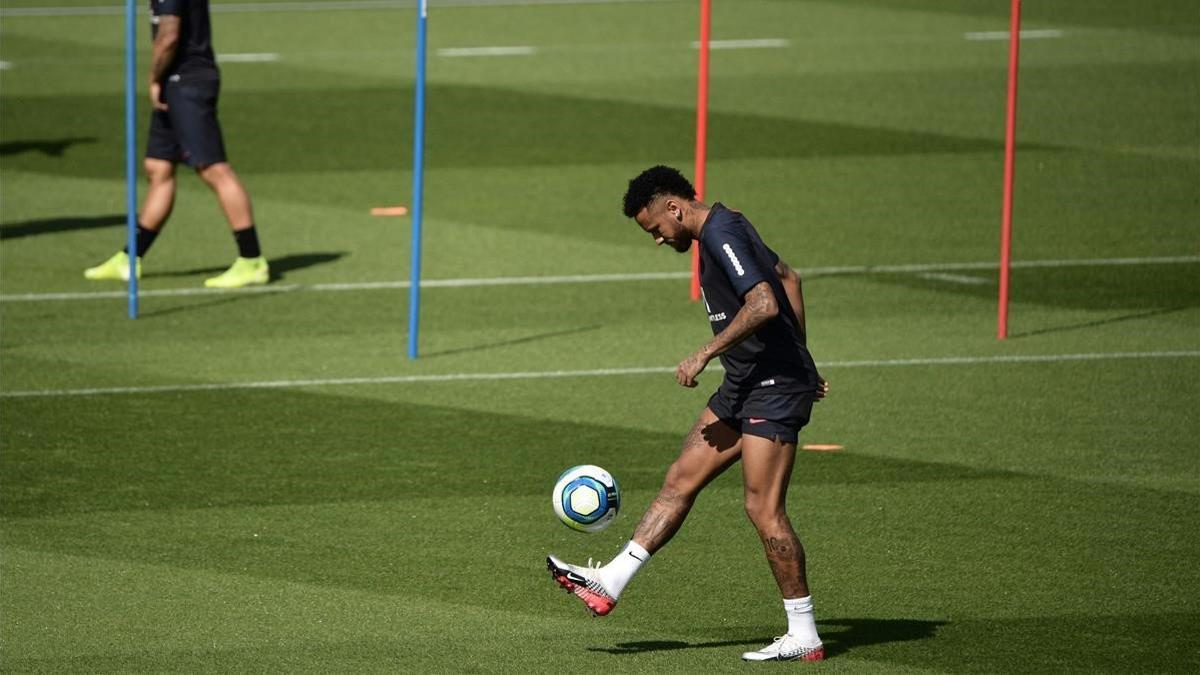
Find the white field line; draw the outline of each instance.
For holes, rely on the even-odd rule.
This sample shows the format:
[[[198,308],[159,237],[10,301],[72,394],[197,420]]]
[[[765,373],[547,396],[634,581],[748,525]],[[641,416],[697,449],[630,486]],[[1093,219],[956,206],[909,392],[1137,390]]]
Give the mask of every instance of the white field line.
[[[690,279],[689,271],[671,272],[621,273],[607,274],[496,277],[488,278],[426,279],[421,281],[420,288],[464,288],[519,285],[545,285]],[[141,291],[138,297],[160,297],[214,295],[234,293],[282,293],[303,291],[332,292],[371,290],[405,290],[411,287],[410,281],[383,281],[377,282],[321,283],[308,285],[294,284],[276,284],[232,290],[199,288],[154,289]],[[902,274],[983,270],[990,271],[999,268],[996,262],[944,263],[862,266],[835,266],[800,269],[802,275]],[[1200,263],[1199,256],[1013,261],[1012,269],[1086,267],[1095,266],[1119,266]],[[0,302],[35,302],[114,299],[128,296],[125,290],[11,294],[0,294]]]
[[[1009,39],[1010,31],[986,31],[984,32],[969,32],[964,34],[965,39],[971,41],[1005,41]],[[1062,30],[1054,29],[1043,29],[1039,30],[1021,30],[1018,35],[1022,40],[1029,39],[1053,39],[1063,37],[1064,33]]]
[[[216,13],[291,12],[415,9],[416,0],[349,0],[343,1],[303,0],[290,2],[211,3],[210,11]],[[438,7],[521,6],[586,5],[625,4],[667,2],[672,0],[436,0]],[[122,5],[91,7],[69,7],[61,6],[0,8],[0,17],[92,16],[99,15],[123,15],[127,9]],[[140,14],[147,14],[148,10],[139,5],[136,11]]]
[[[784,48],[789,46],[790,42],[786,39],[770,38],[764,39],[742,39],[720,40],[710,40],[709,45],[710,49],[716,50],[723,49],[744,49],[767,48]],[[693,49],[699,49],[700,45],[699,41],[693,41],[692,44]]]
[[[981,285],[989,283],[988,279],[975,276],[938,272],[930,272],[917,275],[921,278],[931,280],[963,285]]]
[[[537,48],[530,46],[487,46],[485,47],[453,48],[441,48],[436,50],[437,56],[450,58],[457,57],[479,57],[502,56],[524,56],[536,54]]]
[[[0,70],[8,70],[12,68],[12,62],[6,61],[0,61]]]
[[[371,385],[512,380],[529,380],[620,376],[675,373],[675,367],[629,367],[622,368],[484,373],[466,373],[267,381],[91,388],[0,392],[0,398],[21,398],[176,393],[260,389],[277,389],[328,386]],[[825,362],[819,365],[822,369],[997,364],[1055,363],[1129,359],[1177,359],[1200,358],[1200,350],[1187,351],[1135,352],[959,357],[945,357]],[[713,371],[720,371],[719,365],[714,364]]]
[[[221,63],[244,62],[275,62],[281,59],[280,54],[276,53],[236,53],[232,54],[216,54],[217,61]]]

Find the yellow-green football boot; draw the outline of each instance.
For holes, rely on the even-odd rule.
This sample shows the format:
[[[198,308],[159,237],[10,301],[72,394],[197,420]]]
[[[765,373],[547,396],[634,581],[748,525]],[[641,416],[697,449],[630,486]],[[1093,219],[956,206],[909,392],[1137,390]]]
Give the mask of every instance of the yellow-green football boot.
[[[120,251],[99,265],[85,269],[84,274],[85,278],[91,280],[111,280],[128,281],[130,262],[128,254],[124,251]],[[138,258],[136,269],[137,279],[142,277],[141,258]]]
[[[238,257],[229,269],[218,276],[206,279],[204,285],[209,288],[239,288],[251,285],[261,285],[269,282],[269,268],[265,257],[260,256],[255,258],[248,258]]]

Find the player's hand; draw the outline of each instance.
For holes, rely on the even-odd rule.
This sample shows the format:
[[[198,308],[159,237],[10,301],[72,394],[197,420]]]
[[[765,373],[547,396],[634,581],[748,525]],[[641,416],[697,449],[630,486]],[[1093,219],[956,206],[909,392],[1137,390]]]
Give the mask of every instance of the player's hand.
[[[151,82],[149,86],[149,95],[152,106],[154,109],[164,111],[168,110],[168,105],[161,100],[162,86],[160,82]]]
[[[699,352],[691,355],[679,364],[677,368],[676,375],[677,380],[680,385],[691,388],[697,386],[696,378],[706,367],[708,360],[700,355]]]
[[[815,400],[818,402],[826,397],[829,391],[829,383],[822,377],[818,376],[818,386],[815,392]]]

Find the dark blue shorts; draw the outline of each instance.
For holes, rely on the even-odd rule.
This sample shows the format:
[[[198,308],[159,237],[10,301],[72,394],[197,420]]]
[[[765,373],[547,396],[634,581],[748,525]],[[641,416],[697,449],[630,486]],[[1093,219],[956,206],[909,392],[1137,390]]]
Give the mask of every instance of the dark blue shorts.
[[[723,422],[742,433],[793,444],[797,443],[799,430],[808,423],[815,398],[815,392],[783,393],[766,389],[756,389],[749,392],[735,394],[719,390],[709,398],[708,407]]]
[[[219,80],[204,80],[195,82],[168,82],[163,88],[162,100],[169,106],[167,111],[153,110],[147,144],[146,157],[165,160],[175,163],[181,162],[198,169],[226,161],[222,132],[217,117],[217,102],[219,94]]]

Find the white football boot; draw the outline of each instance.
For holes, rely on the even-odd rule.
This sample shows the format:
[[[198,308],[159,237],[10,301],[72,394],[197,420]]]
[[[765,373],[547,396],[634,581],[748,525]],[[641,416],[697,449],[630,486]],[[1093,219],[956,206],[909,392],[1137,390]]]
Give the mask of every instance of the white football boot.
[[[742,653],[742,660],[749,661],[819,661],[824,659],[823,643],[818,642],[814,645],[806,645],[801,643],[799,638],[788,634],[775,638],[773,643],[757,651]]]
[[[617,598],[613,596],[603,584],[599,574],[599,566],[593,566],[583,567],[569,564],[550,554],[547,558],[547,567],[555,581],[568,592],[578,596],[594,616],[604,616],[611,612],[617,603]]]

